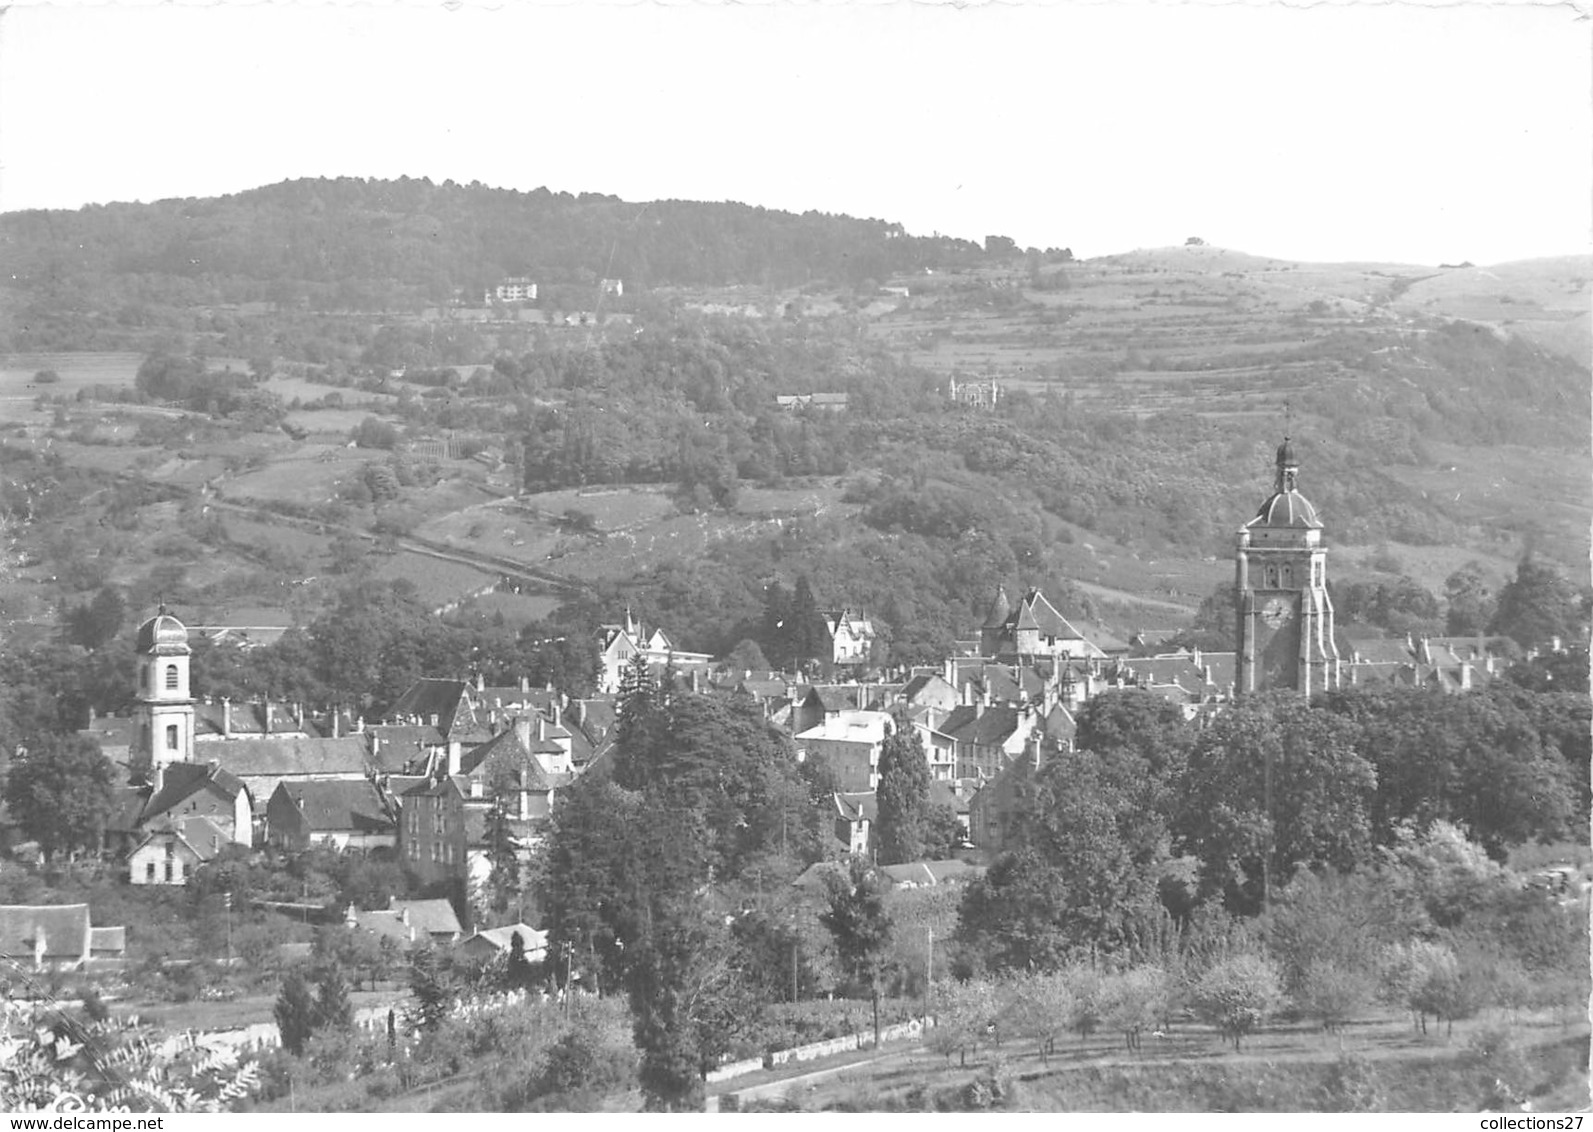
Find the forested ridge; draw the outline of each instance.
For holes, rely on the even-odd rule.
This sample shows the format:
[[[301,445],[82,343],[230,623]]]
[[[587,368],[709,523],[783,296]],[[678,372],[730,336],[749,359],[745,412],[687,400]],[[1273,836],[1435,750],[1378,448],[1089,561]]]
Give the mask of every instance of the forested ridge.
[[[258,301],[325,309],[387,310],[451,301],[459,287],[478,299],[480,290],[506,277],[531,275],[542,285],[592,285],[606,276],[640,289],[667,284],[799,286],[817,280],[854,283],[902,272],[978,261],[980,246],[951,238],[908,236],[898,223],[810,212],[801,215],[731,203],[676,201],[630,203],[603,194],[507,190],[407,178],[391,181],[339,178],[289,181],[219,198],[91,205],[76,211],[30,211],[0,215],[0,243],[8,260],[8,287],[36,302],[83,316],[102,315],[130,327],[160,316],[163,308]]]

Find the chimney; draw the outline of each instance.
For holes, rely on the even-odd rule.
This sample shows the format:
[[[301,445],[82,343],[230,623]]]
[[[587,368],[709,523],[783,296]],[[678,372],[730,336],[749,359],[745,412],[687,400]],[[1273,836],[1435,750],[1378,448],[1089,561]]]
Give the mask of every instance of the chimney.
[[[268,697],[263,700],[263,725],[264,735],[270,736],[272,729],[272,704]]]
[[[943,676],[944,680],[955,687],[955,667],[954,658],[949,656],[945,659]]]
[[[1425,636],[1420,639],[1420,656],[1421,662],[1425,665],[1431,666],[1433,662],[1431,649],[1429,639]]]
[[[304,727],[303,721],[304,715],[302,702],[294,702],[294,718],[298,730],[302,731]]]
[[[1200,649],[1197,645],[1193,651],[1192,663],[1195,667],[1200,668],[1204,667],[1202,661],[1202,654]],[[1206,670],[1209,672],[1209,668]]]
[[[555,700],[552,705],[553,715],[553,723],[556,728],[562,726],[562,715],[563,707],[559,701]]]
[[[530,687],[529,678],[523,675],[520,677],[520,691],[523,695],[529,693]]]
[[[1491,676],[1495,674],[1495,659],[1491,653],[1485,657],[1484,667],[1486,672]]]
[[[371,741],[372,756],[374,760],[379,757],[381,746],[381,736],[373,734]]]
[[[513,726],[519,742],[528,750],[531,743],[531,722],[528,716],[522,715],[515,718]]]
[[[546,719],[538,713],[537,720],[537,739],[539,743],[546,741]]]
[[[221,729],[223,738],[229,738],[231,735],[231,706],[229,697],[224,696],[221,698],[222,714],[222,724]]]
[[[1213,670],[1211,665],[1205,665],[1202,670],[1203,674],[1203,683],[1208,686],[1213,684]]]
[[[93,728],[96,722],[97,714],[93,706],[91,704],[88,709],[88,718],[89,728]]]
[[[987,708],[991,706],[992,700],[992,695],[988,681],[983,685],[982,696],[982,706]]]
[[[334,706],[331,711],[330,727],[331,733],[331,737],[335,739],[341,737],[341,713],[340,708]]]
[[[481,671],[478,669],[475,676],[475,690],[479,693],[484,692],[484,677]]]

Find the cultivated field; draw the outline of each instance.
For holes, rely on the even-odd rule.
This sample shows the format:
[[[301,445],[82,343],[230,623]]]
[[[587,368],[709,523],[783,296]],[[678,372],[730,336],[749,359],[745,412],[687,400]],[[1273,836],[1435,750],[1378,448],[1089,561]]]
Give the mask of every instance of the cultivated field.
[[[324,504],[334,498],[337,486],[345,477],[356,472],[362,464],[375,457],[372,452],[322,444],[305,444],[281,455],[263,468],[244,472],[227,480],[223,490],[228,498],[289,502],[304,505]]]
[[[372,576],[384,580],[404,579],[414,584],[419,600],[431,608],[440,608],[462,600],[465,596],[490,589],[498,580],[496,575],[470,566],[409,551],[402,551],[392,555],[380,555]]]
[[[0,401],[29,400],[42,393],[54,396],[75,396],[80,389],[95,385],[131,387],[144,355],[131,352],[78,352],[46,354],[13,354],[0,357]],[[60,378],[60,382],[44,385],[34,385],[34,375],[41,370],[54,370]]]

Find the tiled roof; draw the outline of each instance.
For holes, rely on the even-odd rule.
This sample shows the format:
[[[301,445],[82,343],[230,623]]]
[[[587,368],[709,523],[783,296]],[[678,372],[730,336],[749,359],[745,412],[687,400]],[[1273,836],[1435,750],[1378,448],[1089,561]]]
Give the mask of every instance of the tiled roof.
[[[874,791],[838,793],[833,796],[838,815],[841,819],[854,822],[864,820],[871,822],[876,821],[878,816],[877,796]]]
[[[507,953],[510,949],[513,935],[518,932],[520,934],[525,955],[529,959],[534,960],[546,952],[548,933],[530,927],[522,923],[518,923],[478,931],[460,944],[478,941],[489,944],[497,950]]]
[[[86,957],[90,936],[90,909],[88,904],[35,906],[27,905],[0,905],[0,956],[31,961],[35,955],[36,941],[43,932],[46,959],[77,959]]]
[[[229,741],[214,748],[215,755],[228,770],[241,777],[349,774],[364,775],[366,768],[366,742],[358,735],[332,739],[298,738],[245,739]]]
[[[295,717],[293,704],[278,702],[271,703],[271,732],[265,729],[265,704],[249,701],[234,701],[229,704],[200,702],[194,705],[194,733],[197,740],[221,737],[260,737],[283,732],[301,732],[319,736],[320,732],[308,718],[301,720]]]
[[[276,791],[286,796],[299,811],[308,830],[314,833],[353,831],[361,833],[381,833],[394,831],[394,824],[387,813],[379,793],[369,781],[325,781],[281,782]]]
[[[396,722],[414,720],[433,725],[446,737],[452,738],[456,730],[463,734],[473,733],[481,728],[474,712],[471,697],[472,687],[464,681],[434,678],[421,678],[415,682],[393,706],[388,713],[389,721]]]
[[[246,789],[244,783],[218,764],[176,762],[164,767],[162,788],[150,798],[142,813],[141,821],[146,822],[162,814],[202,790],[207,790],[227,800],[233,800]]]
[[[91,951],[96,952],[124,953],[126,948],[126,926],[115,926],[113,927],[91,927]]]
[[[366,726],[363,734],[372,738],[379,738],[383,745],[390,744],[401,749],[408,750],[446,746],[446,741],[439,730],[427,724],[378,724]]]
[[[936,730],[953,738],[959,742],[970,743],[980,746],[994,746],[1004,743],[1018,728],[1022,715],[1019,709],[1008,707],[989,707],[980,711],[976,707],[962,706],[951,712]]]
[[[460,765],[461,773],[471,778],[484,778],[490,769],[488,764],[507,764],[508,768],[520,774],[523,787],[527,789],[547,789],[546,776],[531,749],[521,741],[515,729],[511,728],[464,753]]]
[[[432,934],[460,933],[461,926],[450,902],[445,899],[431,899],[425,900],[393,901],[389,910],[393,915],[408,912],[409,923],[421,931]]]

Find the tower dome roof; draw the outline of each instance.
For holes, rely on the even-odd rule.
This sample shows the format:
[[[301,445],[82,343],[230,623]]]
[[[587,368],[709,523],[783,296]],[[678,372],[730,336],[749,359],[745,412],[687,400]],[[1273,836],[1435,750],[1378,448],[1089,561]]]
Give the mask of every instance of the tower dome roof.
[[[187,629],[177,618],[166,613],[163,606],[156,615],[142,624],[138,631],[135,646],[136,651],[143,653],[185,653],[189,651]]]
[[[1276,453],[1276,462],[1279,467],[1298,464],[1289,436],[1285,436]]]
[[[1323,527],[1314,507],[1305,497],[1295,490],[1277,491],[1264,502],[1257,514],[1246,526],[1251,529],[1263,528],[1319,529]]]

